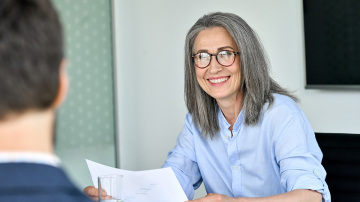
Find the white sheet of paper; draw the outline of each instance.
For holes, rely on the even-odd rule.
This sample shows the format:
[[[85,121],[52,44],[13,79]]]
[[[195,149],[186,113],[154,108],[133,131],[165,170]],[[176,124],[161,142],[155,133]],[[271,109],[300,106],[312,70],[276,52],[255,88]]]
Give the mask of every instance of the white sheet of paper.
[[[123,189],[124,201],[127,202],[183,202],[188,200],[183,190],[174,173],[171,168],[165,168],[152,170],[140,171],[132,171],[120,169],[115,168],[103,165],[86,159],[87,164],[92,178],[93,183],[96,188],[98,187],[98,176],[102,175],[115,174],[123,175],[124,182],[123,183],[124,191]]]

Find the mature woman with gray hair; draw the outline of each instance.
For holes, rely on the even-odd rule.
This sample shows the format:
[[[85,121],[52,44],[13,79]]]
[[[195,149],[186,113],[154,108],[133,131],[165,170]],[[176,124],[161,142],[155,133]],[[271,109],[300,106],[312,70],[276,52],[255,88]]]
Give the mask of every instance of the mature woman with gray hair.
[[[215,12],[203,16],[192,26],[187,35],[185,45],[185,90],[186,104],[189,112],[185,120],[185,125],[178,137],[177,144],[169,153],[166,161],[163,167],[171,167],[178,179],[189,200],[193,198],[195,189],[203,182],[209,195],[193,201],[205,202],[214,201],[331,201],[328,187],[325,181],[326,172],[321,164],[322,153],[316,141],[314,132],[307,119],[296,103],[297,99],[286,90],[279,86],[269,75],[269,66],[263,48],[255,33],[244,20],[235,14]],[[83,192],[89,195],[95,188],[86,187]]]
[[[314,133],[307,119],[296,103],[297,99],[286,90],[279,86],[269,75],[269,67],[267,59],[261,44],[254,32],[245,21],[235,14],[217,12],[206,15],[201,18],[192,26],[187,35],[185,45],[185,91],[186,103],[189,113],[186,118],[184,127],[177,140],[177,144],[169,154],[163,167],[171,167],[174,171],[188,198],[193,198],[194,191],[203,182],[208,193],[206,197],[193,201],[322,201],[330,201],[330,194],[325,179],[326,173],[321,163],[322,153],[316,141]]]

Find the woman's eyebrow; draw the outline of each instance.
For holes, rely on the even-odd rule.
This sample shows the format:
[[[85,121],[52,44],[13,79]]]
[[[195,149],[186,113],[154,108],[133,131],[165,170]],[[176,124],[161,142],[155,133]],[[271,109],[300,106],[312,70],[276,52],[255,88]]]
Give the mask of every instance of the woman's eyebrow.
[[[219,51],[227,49],[231,49],[234,50],[234,48],[230,46],[226,46],[218,48],[218,52]]]
[[[223,46],[225,47],[220,47],[216,50],[220,51],[228,49],[236,50],[232,47],[230,46]],[[207,49],[201,49],[196,52],[194,53],[196,54],[202,52],[210,53],[209,52]]]
[[[196,52],[194,53],[196,54],[202,52],[210,53],[209,52],[207,49],[201,49]]]

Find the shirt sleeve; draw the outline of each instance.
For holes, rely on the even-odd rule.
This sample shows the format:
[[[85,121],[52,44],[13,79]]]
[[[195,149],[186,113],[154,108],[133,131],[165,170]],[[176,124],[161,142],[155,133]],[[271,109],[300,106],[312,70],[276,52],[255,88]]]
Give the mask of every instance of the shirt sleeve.
[[[162,167],[171,167],[189,200],[194,197],[194,190],[198,188],[202,182],[201,176],[196,160],[196,156],[194,146],[194,141],[193,134],[191,130],[192,124],[192,119],[190,115],[187,114],[184,127],[179,135],[177,139],[177,144],[169,153],[167,159]]]
[[[301,113],[294,113],[287,116],[282,122],[282,124],[278,131],[278,135],[275,142],[275,154],[277,163],[280,167],[281,183],[284,188],[288,191],[291,191],[297,189],[308,189],[317,191],[323,195],[323,201],[330,202],[330,193],[327,185],[325,181],[326,172],[321,163],[322,157],[322,153],[318,145],[313,131],[305,116]]]

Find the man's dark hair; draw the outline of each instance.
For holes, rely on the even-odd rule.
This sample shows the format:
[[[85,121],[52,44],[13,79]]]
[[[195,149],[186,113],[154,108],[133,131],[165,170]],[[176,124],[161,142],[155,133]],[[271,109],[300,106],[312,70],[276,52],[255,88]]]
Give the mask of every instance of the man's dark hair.
[[[50,107],[57,95],[59,83],[59,68],[63,55],[63,34],[61,24],[57,13],[50,0],[0,0],[0,120],[5,118],[6,115],[22,113],[28,110],[43,110]]]

